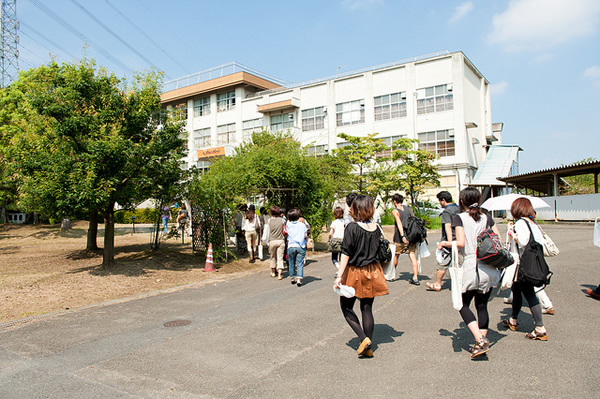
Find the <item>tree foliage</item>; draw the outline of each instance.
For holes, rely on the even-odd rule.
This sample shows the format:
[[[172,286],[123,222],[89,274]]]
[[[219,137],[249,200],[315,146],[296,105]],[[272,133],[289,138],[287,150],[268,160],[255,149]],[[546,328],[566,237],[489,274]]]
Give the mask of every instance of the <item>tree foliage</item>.
[[[348,162],[356,167],[358,173],[355,177],[355,187],[360,193],[364,193],[364,188],[368,185],[367,176],[381,160],[376,157],[378,153],[388,148],[384,143],[382,139],[377,138],[377,133],[372,133],[368,135],[359,137],[349,135],[341,132],[338,137],[344,139],[348,144],[333,151],[335,155],[345,158]]]
[[[401,138],[393,143],[393,154],[392,159],[399,162],[397,170],[402,182],[402,188],[411,198],[411,203],[413,208],[417,207],[419,196],[424,193],[427,187],[440,186],[439,178],[438,167],[434,162],[437,158],[435,153],[425,150],[415,150],[413,145],[419,141],[415,139]]]
[[[244,202],[252,197],[262,199],[266,206],[276,205],[288,209],[299,208],[304,216],[313,227],[313,232],[317,235],[330,216],[332,207],[337,195],[347,190],[350,166],[343,158],[330,156],[315,158],[307,156],[300,143],[285,133],[271,133],[265,131],[253,133],[251,140],[239,146],[232,156],[223,158],[215,162],[206,173],[195,178],[190,186],[189,199],[194,204],[198,204],[203,213],[211,206],[211,212],[232,212],[236,203]],[[222,224],[219,224],[220,234],[223,235]],[[207,234],[216,238],[217,232]]]
[[[113,218],[115,203],[127,208],[155,193],[158,185],[165,185],[180,180],[179,161],[185,151],[182,125],[161,111],[159,90],[161,82],[161,75],[152,71],[136,76],[131,85],[88,60],[62,64],[52,63],[21,73],[19,79],[3,90],[1,100],[3,107],[10,107],[10,115],[2,118],[1,131],[10,137],[11,156],[21,183],[19,194],[19,206],[57,217],[64,217],[87,211],[92,216],[101,212],[105,220],[105,232],[103,265],[114,264],[114,227]]]

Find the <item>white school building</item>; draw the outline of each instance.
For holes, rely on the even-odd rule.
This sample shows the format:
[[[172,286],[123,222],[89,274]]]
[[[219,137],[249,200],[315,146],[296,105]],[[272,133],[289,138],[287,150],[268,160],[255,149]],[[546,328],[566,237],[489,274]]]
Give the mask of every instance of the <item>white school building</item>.
[[[235,147],[249,138],[255,130],[288,131],[304,146],[308,146],[311,156],[325,154],[345,144],[337,135],[342,132],[354,136],[362,136],[376,132],[388,145],[400,137],[419,139],[419,147],[434,151],[439,157],[441,184],[435,191],[449,190],[457,200],[459,190],[470,184],[491,146],[501,143],[502,123],[493,123],[491,115],[490,84],[483,75],[463,53],[445,51],[302,83],[289,85],[277,79],[236,63],[228,64],[166,82],[161,97],[164,106],[184,109],[187,116],[186,128],[189,133],[188,154],[185,167],[195,165],[199,168],[207,168],[214,157],[230,155]],[[389,156],[391,151],[386,151],[381,156]]]

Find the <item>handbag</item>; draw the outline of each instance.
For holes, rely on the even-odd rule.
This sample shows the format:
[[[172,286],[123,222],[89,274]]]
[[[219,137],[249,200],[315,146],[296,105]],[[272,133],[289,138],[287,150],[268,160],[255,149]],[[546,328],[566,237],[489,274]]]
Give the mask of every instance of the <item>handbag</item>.
[[[377,253],[377,257],[380,263],[383,264],[389,262],[392,258],[392,253],[390,247],[390,243],[384,236],[382,228],[378,226],[380,230],[381,234]]]
[[[332,237],[332,238],[328,240],[328,252],[332,252],[337,253],[341,252],[341,245],[343,240],[342,238],[338,238]]]
[[[306,244],[306,248],[309,249],[314,250],[315,244],[313,239],[312,238],[308,238]]]
[[[543,238],[543,248],[544,256],[548,257],[552,257],[558,255],[560,252],[558,248],[553,241],[543,230],[536,221],[536,224],[542,234]]]

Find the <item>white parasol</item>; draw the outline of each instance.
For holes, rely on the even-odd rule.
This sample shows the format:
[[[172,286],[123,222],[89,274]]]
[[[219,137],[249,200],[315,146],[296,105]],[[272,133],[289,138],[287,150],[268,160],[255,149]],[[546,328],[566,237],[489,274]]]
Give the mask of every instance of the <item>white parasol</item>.
[[[549,208],[550,206],[545,201],[540,198],[521,194],[514,194],[514,193],[491,198],[490,198],[484,202],[481,206],[489,211],[498,210],[510,210],[512,204],[516,199],[521,198],[527,198],[531,203],[534,209],[541,208]]]

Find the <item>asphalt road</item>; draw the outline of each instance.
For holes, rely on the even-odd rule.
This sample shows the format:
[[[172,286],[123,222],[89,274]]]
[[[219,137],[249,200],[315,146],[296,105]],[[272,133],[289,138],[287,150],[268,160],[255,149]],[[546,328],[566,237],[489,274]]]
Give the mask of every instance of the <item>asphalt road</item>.
[[[302,288],[269,277],[269,270],[226,280],[215,273],[215,280],[181,289],[90,307],[16,326],[0,328],[0,398],[393,398],[450,397],[483,398],[600,398],[600,342],[599,327],[600,303],[581,292],[600,283],[600,248],[592,246],[592,225],[545,226],[562,253],[548,260],[555,277],[547,290],[556,307],[556,315],[543,318],[550,336],[547,342],[525,340],[524,333],[534,328],[528,307],[519,317],[520,332],[505,331],[500,321],[510,310],[498,296],[489,303],[491,351],[479,360],[471,360],[467,348],[473,341],[458,313],[452,307],[447,281],[441,293],[410,285],[409,260],[403,256],[398,271],[399,279],[389,283],[390,295],[375,299],[375,358],[359,359],[355,351],[359,342],[341,315],[338,296],[332,292],[334,269],[327,256],[310,259]],[[422,283],[429,280],[436,270],[433,258],[423,261]],[[192,323],[177,327],[165,327],[166,321],[187,320]],[[436,241],[439,231],[432,233],[431,241]]]

